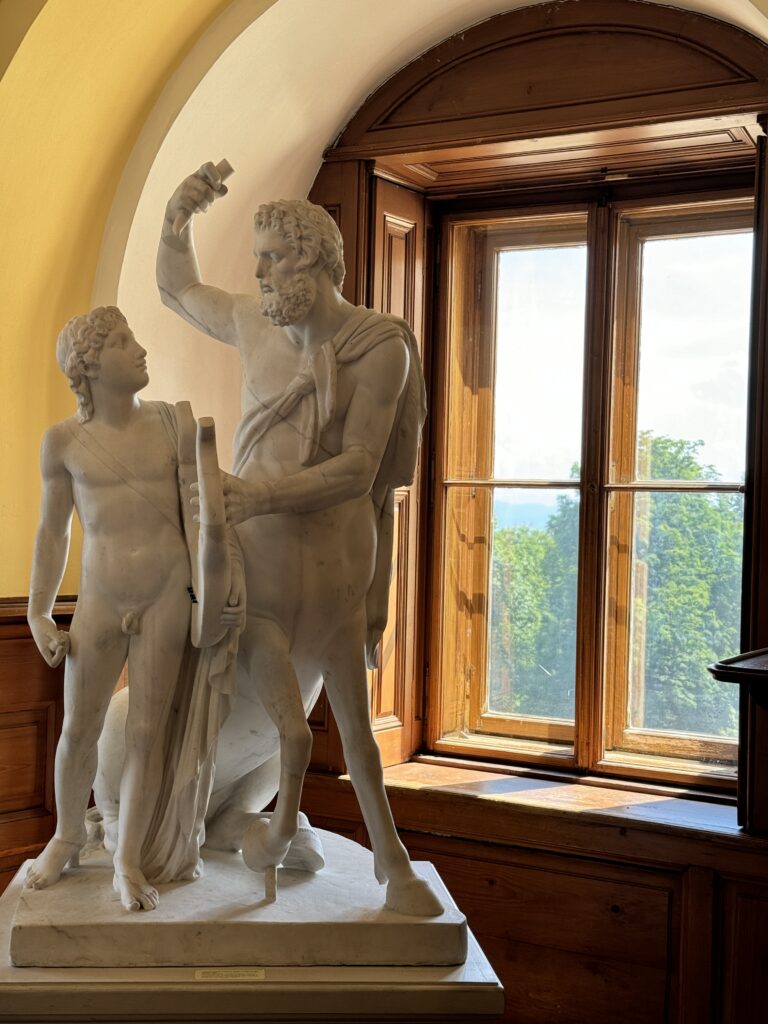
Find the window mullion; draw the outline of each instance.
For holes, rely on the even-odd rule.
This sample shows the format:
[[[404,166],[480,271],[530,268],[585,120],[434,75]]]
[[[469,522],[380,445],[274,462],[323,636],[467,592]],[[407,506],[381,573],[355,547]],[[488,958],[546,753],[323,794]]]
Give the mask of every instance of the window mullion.
[[[601,725],[602,715],[602,637],[604,586],[606,496],[603,486],[607,472],[609,413],[608,400],[611,358],[613,236],[613,220],[608,206],[595,204],[589,210],[585,335],[584,387],[582,430],[582,484],[581,491],[576,669],[575,752],[577,766],[590,769],[602,755]]]

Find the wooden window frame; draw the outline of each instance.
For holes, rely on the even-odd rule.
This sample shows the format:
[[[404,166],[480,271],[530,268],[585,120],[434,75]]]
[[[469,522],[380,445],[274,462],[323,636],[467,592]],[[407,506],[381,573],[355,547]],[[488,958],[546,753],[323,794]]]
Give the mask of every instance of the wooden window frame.
[[[675,735],[674,745],[663,735],[643,733],[643,745],[624,742],[620,751],[616,745],[618,715],[622,710],[614,673],[606,669],[604,654],[612,640],[605,613],[616,573],[608,574],[608,501],[612,495],[631,495],[632,487],[640,491],[687,490],[695,491],[744,490],[742,485],[696,482],[681,484],[647,481],[633,484],[627,471],[619,479],[610,464],[611,433],[620,427],[628,438],[628,398],[621,385],[637,368],[615,357],[614,325],[629,318],[632,299],[625,278],[633,269],[624,262],[624,279],[618,279],[618,253],[629,225],[648,235],[674,217],[686,217],[687,234],[750,228],[752,201],[747,189],[681,193],[633,200],[600,201],[524,206],[519,195],[510,209],[451,212],[443,218],[441,245],[440,309],[437,335],[432,535],[438,539],[432,552],[431,604],[431,696],[427,732],[428,749],[440,753],[576,769],[596,773],[729,789],[735,784],[733,768],[709,766],[707,760],[731,756],[736,743],[713,744]],[[457,407],[450,337],[458,335],[472,344],[479,334],[478,320],[490,318],[489,297],[483,303],[474,281],[483,262],[477,241],[462,252],[456,236],[475,227],[498,228],[498,239],[504,238],[502,220],[519,219],[521,223],[561,213],[564,220],[588,209],[588,292],[585,341],[584,414],[580,481],[496,481],[487,465],[475,466],[471,456],[463,455],[463,475],[451,470],[456,457],[446,439],[448,411]],[[505,716],[500,720],[482,713],[483,692],[456,670],[456,615],[446,615],[441,581],[446,562],[446,487],[490,488],[495,485],[574,487],[581,494],[575,726]],[[493,446],[492,380],[489,395],[472,399],[480,408],[469,415],[460,400],[455,415],[462,423],[460,443],[490,455]],[[486,629],[473,629],[472,663],[487,664]],[[477,536],[490,536],[490,502],[485,517]],[[704,203],[711,208],[697,219],[692,216]],[[482,558],[485,576],[490,564],[490,549]],[[519,244],[520,235],[513,229],[508,238]]]
[[[610,462],[606,484],[607,500],[615,506],[608,514],[607,608],[629,607],[632,573],[634,503],[639,495],[667,493],[745,493],[745,484],[736,482],[649,480],[636,474],[637,393],[640,343],[641,262],[643,242],[654,239],[753,230],[753,199],[731,194],[668,204],[620,203],[614,206],[616,249],[615,305],[611,395]],[[723,768],[709,767],[706,774],[733,777],[738,741],[722,741],[667,731],[628,727],[630,642],[630,618],[605,615],[605,690],[604,745],[598,767],[632,768],[646,761],[661,770],[672,764],[690,762],[689,768],[695,772],[697,764],[725,761]]]
[[[503,250],[587,243],[588,211],[583,204],[568,209],[521,215],[513,220],[492,210],[472,219],[448,217],[443,227],[443,245],[451,267],[447,350],[449,368],[444,377],[444,409],[451,408],[464,427],[460,432],[448,434],[440,428],[441,455],[437,458],[433,486],[443,525],[450,492],[469,487],[473,497],[485,497],[473,518],[474,536],[490,537],[493,490],[561,488],[581,492],[580,480],[504,479],[494,476],[492,463],[494,420],[497,255]],[[438,653],[438,671],[443,681],[444,712],[453,726],[462,718],[468,726],[458,745],[481,743],[480,734],[494,743],[493,737],[513,737],[545,748],[551,741],[573,748],[574,726],[572,722],[513,715],[494,715],[485,710],[488,687],[487,629],[472,629],[470,666],[479,668],[480,681],[471,683],[454,658],[459,612],[439,587],[437,618],[442,624],[442,640]],[[491,564],[490,545],[466,571],[477,579],[470,592],[489,595],[488,576]],[[457,364],[464,366],[473,359],[474,385],[467,390]],[[444,749],[446,740],[442,737],[435,742]],[[446,572],[444,544],[442,562]]]

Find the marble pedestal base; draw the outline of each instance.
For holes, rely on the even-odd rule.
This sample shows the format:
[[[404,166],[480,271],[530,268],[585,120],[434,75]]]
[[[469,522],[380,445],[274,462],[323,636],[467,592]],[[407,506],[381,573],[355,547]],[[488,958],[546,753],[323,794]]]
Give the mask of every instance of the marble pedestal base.
[[[264,898],[264,876],[248,870],[240,855],[204,851],[205,875],[199,880],[159,887],[161,903],[153,912],[126,912],[112,889],[112,863],[104,851],[92,855],[48,890],[21,890],[12,924],[10,954],[14,966],[71,967],[249,966],[370,965],[457,965],[466,958],[466,921],[430,863],[415,863],[415,870],[429,881],[445,907],[438,918],[415,918],[395,913],[384,908],[385,889],[375,881],[370,851],[333,833],[321,832],[327,866],[317,874],[278,870],[278,901],[268,904]]]
[[[39,1021],[151,1021],[200,1022],[251,1021],[265,1024],[300,1020],[309,1023],[396,1021],[407,1022],[483,1020],[503,1013],[503,988],[472,935],[468,932],[467,962],[457,966],[427,967],[269,967],[255,966],[235,968],[188,967],[106,968],[75,967],[71,968],[13,967],[9,955],[11,920],[21,895],[23,873],[19,873],[0,899],[0,1023],[5,1024]]]

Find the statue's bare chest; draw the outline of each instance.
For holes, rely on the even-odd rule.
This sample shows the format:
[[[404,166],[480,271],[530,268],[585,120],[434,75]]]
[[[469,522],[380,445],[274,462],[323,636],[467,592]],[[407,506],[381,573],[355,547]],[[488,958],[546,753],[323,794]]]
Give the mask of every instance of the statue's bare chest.
[[[246,416],[275,408],[280,409],[258,447],[264,456],[283,459],[290,463],[298,452],[307,417],[307,402],[329,402],[332,409],[330,421],[324,431],[324,448],[327,457],[340,451],[344,421],[357,383],[354,363],[337,362],[332,354],[333,367],[313,371],[311,357],[284,344],[261,344],[258,349],[242,352],[244,377],[243,394],[243,411]],[[284,402],[286,395],[293,396],[293,401]]]
[[[157,416],[147,416],[127,430],[114,430],[97,423],[87,423],[76,430],[77,443],[70,446],[69,469],[75,481],[87,487],[108,487],[116,483],[139,479],[148,484],[154,483],[171,491],[175,489],[176,456],[170,436]]]

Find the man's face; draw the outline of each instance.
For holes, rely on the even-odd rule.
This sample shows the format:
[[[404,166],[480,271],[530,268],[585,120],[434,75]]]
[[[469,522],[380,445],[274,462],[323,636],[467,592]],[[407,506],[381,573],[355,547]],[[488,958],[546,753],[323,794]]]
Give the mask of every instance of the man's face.
[[[115,390],[135,393],[147,386],[149,379],[146,362],[146,351],[136,340],[132,332],[126,323],[120,322],[110,332],[105,340],[100,353],[99,365],[96,377],[102,384]]]
[[[255,275],[260,284],[262,300],[261,312],[277,326],[287,326],[298,322],[304,318],[314,305],[317,293],[317,287],[314,277],[301,267],[301,258],[287,241],[275,230],[255,232],[254,254],[256,261]]]

